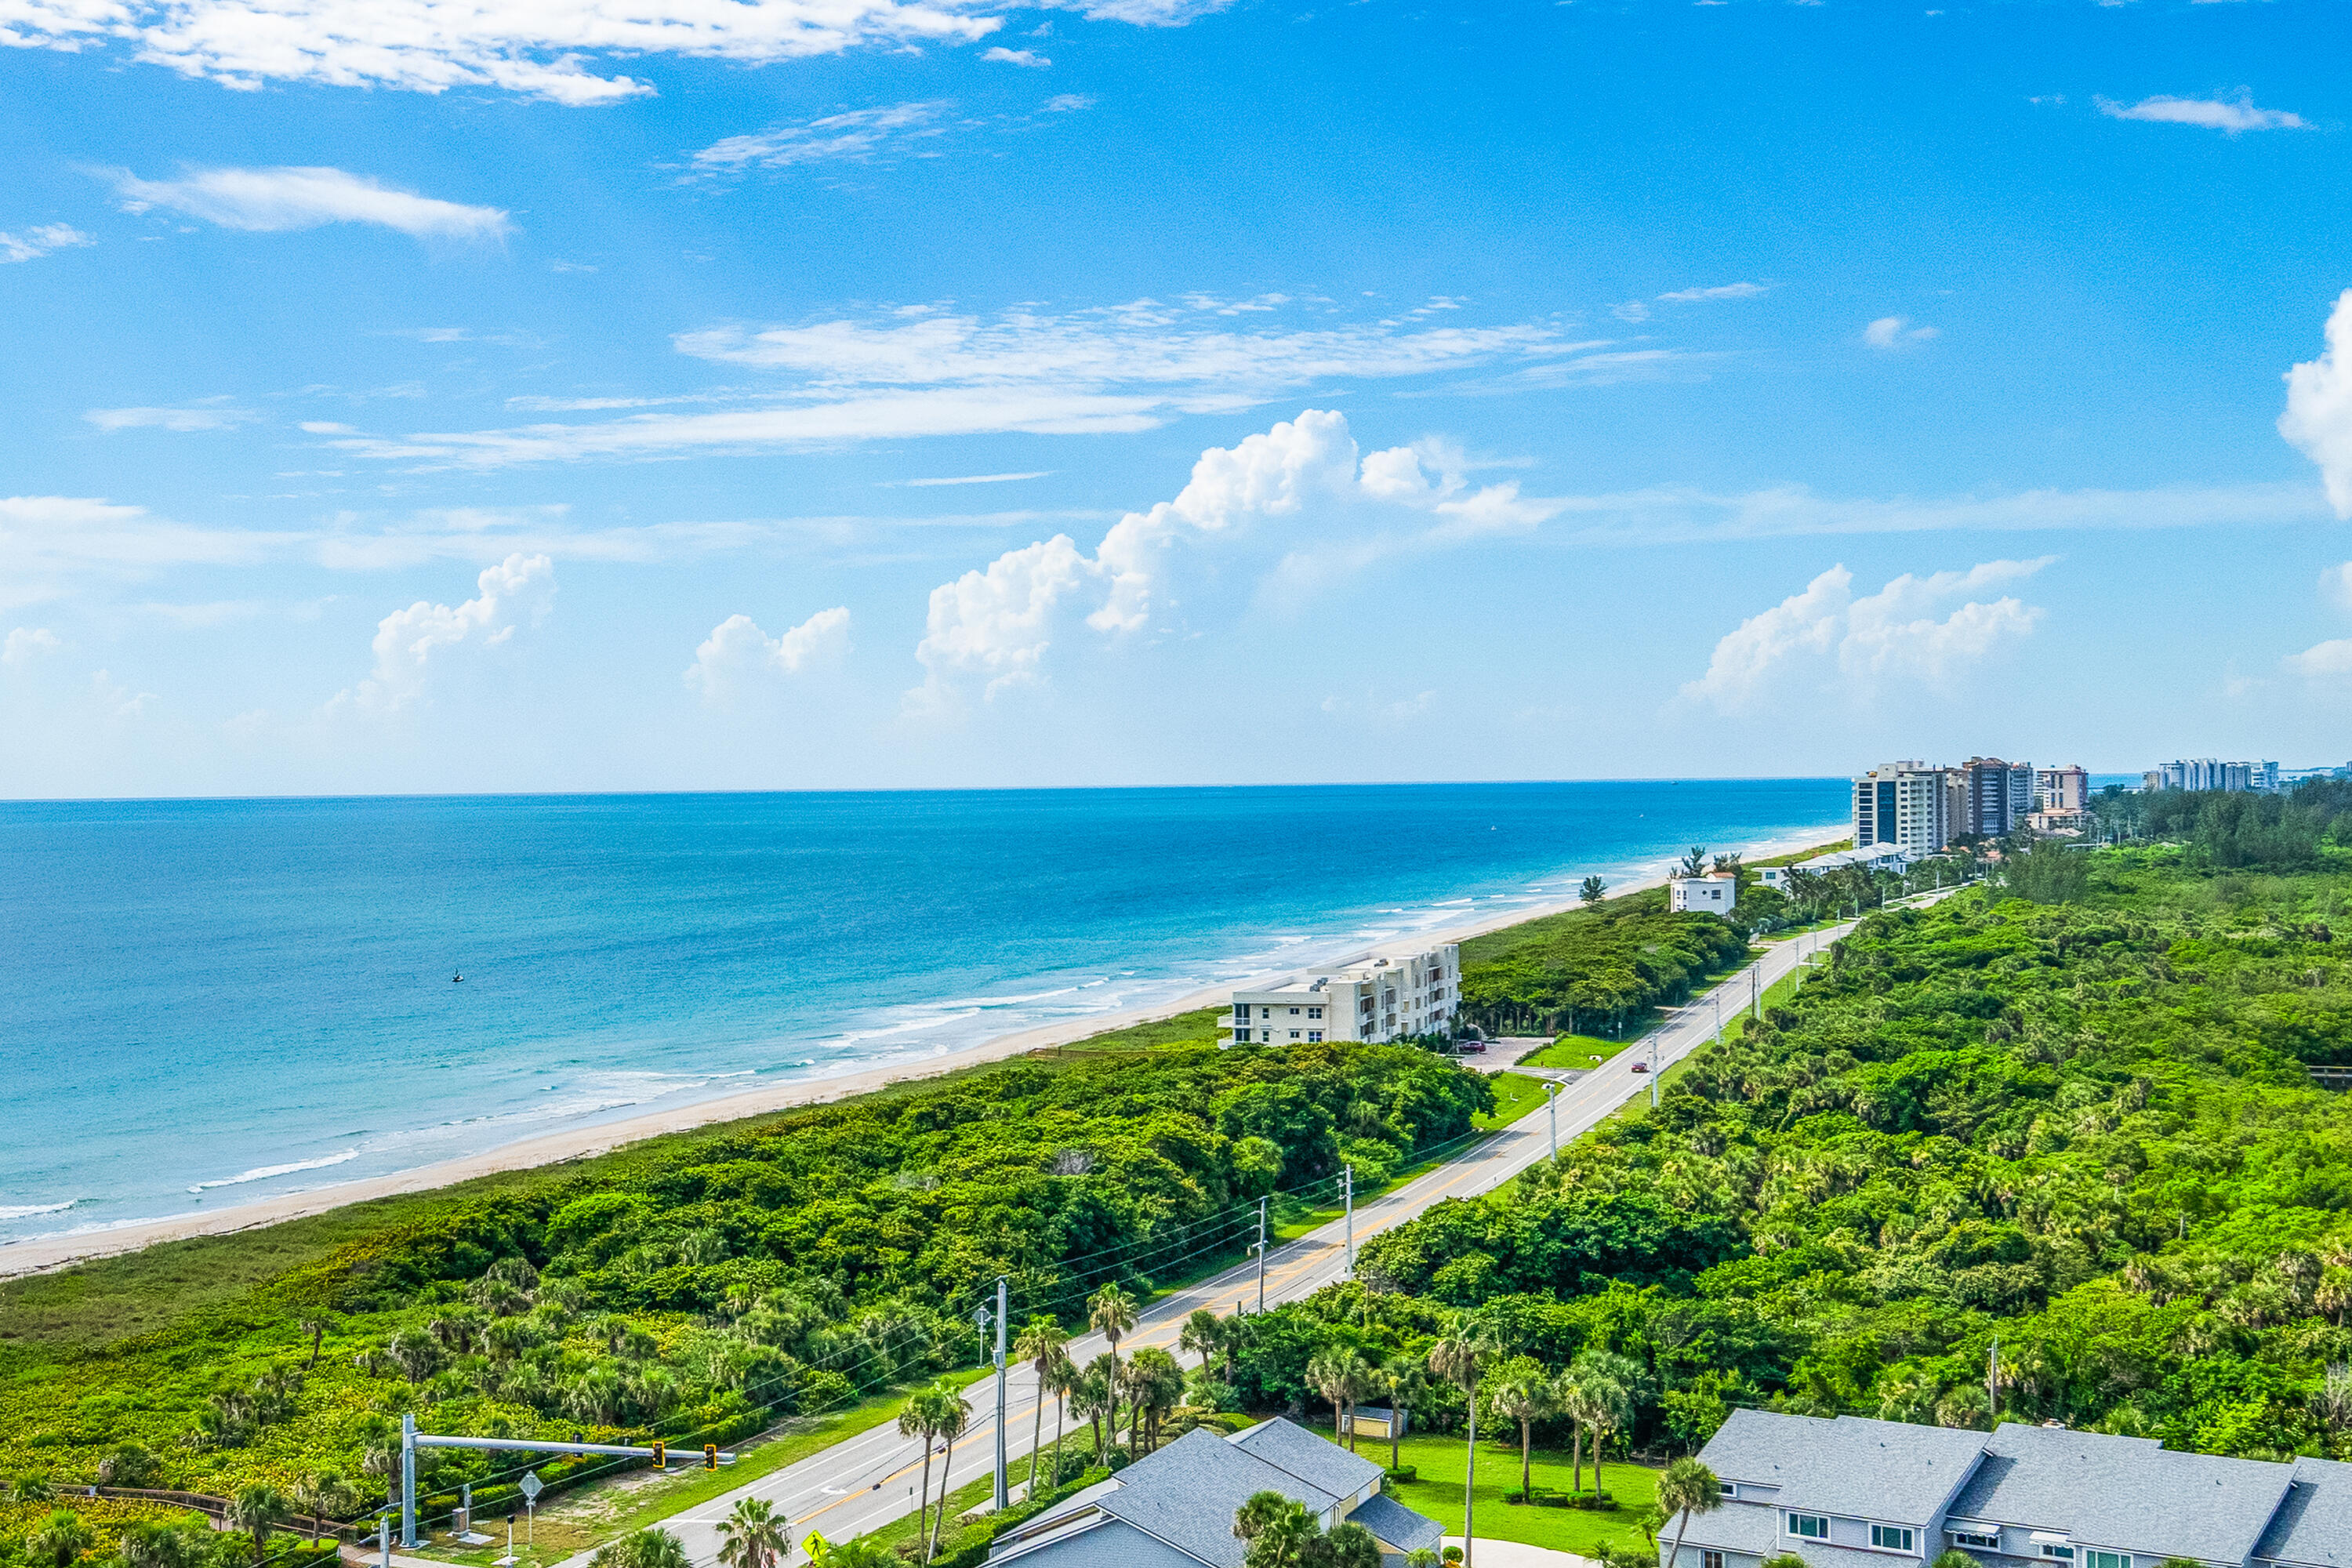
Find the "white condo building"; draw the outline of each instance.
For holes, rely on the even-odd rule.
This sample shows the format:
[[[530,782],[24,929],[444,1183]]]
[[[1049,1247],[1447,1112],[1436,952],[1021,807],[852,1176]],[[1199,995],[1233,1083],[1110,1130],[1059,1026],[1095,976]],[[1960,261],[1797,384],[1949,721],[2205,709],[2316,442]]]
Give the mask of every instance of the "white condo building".
[[[1898,850],[1909,858],[1922,858],[1940,852],[1952,836],[1966,831],[1967,798],[1960,773],[1917,760],[1888,763],[1853,781],[1853,848],[1863,855],[1873,855],[1884,848]]]
[[[1737,879],[1729,874],[1709,874],[1697,877],[1676,877],[1668,879],[1670,910],[1674,912],[1703,912],[1727,916],[1735,907],[1737,900]]]
[[[1263,989],[1236,989],[1229,1025],[1235,1043],[1278,1045],[1346,1040],[1381,1043],[1413,1036],[1451,1033],[1460,997],[1458,946],[1451,943],[1430,948],[1390,950],[1357,963],[1316,973],[1297,975]]]

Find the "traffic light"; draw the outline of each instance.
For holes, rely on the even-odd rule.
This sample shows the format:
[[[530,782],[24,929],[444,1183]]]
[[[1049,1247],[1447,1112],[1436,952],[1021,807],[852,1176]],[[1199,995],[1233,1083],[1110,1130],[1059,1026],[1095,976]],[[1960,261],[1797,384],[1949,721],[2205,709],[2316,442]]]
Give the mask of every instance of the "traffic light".
[[[652,1442],[652,1465],[657,1470],[665,1470],[667,1466],[666,1444],[663,1440],[656,1438]]]
[[[705,1468],[715,1472],[719,1465],[719,1451],[715,1444],[705,1444],[704,1450]]]

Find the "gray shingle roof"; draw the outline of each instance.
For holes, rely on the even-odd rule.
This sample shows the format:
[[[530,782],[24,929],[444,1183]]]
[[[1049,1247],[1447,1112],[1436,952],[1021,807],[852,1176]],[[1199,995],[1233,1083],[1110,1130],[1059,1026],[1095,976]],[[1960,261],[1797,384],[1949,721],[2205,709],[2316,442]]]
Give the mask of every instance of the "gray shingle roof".
[[[1055,1568],[1200,1568],[1195,1562],[1173,1547],[1154,1539],[1120,1520],[1096,1515],[1086,1522],[1071,1524],[1066,1530],[991,1553],[991,1563],[1005,1562],[1034,1551],[1052,1551]]]
[[[1265,1422],[1234,1435],[1232,1445],[1339,1499],[1363,1490],[1384,1473],[1381,1466],[1279,1417]]]
[[[1781,1501],[1820,1511],[1924,1528],[1966,1478],[1987,1445],[1985,1434],[1844,1416],[1833,1420],[1743,1409],[1735,1411],[1699,1457],[1720,1479],[1782,1487]]]
[[[2284,1500],[2295,1469],[2289,1465],[2173,1452],[2149,1440],[2005,1423],[1985,1443],[1986,1458],[1950,1510],[1955,1517],[2063,1531],[2078,1544],[2156,1555],[2184,1555],[2223,1563],[2245,1560]]]
[[[1771,1503],[1726,1502],[1711,1512],[1693,1515],[1685,1531],[1679,1562],[1665,1568],[1700,1568],[1702,1551],[1712,1550],[1767,1558],[1799,1547],[1779,1533],[1779,1510]],[[1801,1553],[1808,1568],[1898,1568],[1903,1560],[1885,1553],[1853,1550],[1810,1541],[1801,1543]],[[1675,1542],[1675,1521],[1671,1518],[1658,1532],[1657,1544],[1662,1565]]]
[[[2321,1568],[2346,1568],[2352,1563],[2352,1465],[2306,1458],[2294,1463],[2294,1484],[2285,1502],[2253,1552],[2257,1559]]]
[[[1118,1473],[1119,1487],[1100,1500],[1099,1507],[1214,1568],[1242,1568],[1244,1547],[1232,1533],[1234,1513],[1246,1499],[1259,1490],[1276,1490],[1321,1513],[1335,1506],[1339,1496],[1312,1486],[1208,1431],[1197,1429]]]
[[[1349,1521],[1361,1525],[1384,1544],[1406,1554],[1421,1549],[1439,1550],[1443,1540],[1443,1525],[1381,1494],[1366,1500],[1349,1515]]]

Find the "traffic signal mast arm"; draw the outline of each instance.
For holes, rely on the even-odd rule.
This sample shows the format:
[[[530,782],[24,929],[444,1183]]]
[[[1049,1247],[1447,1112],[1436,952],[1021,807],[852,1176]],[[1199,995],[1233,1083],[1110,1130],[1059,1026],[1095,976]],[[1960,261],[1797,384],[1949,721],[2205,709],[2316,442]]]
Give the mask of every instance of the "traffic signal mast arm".
[[[467,1448],[525,1452],[551,1452],[652,1458],[665,1451],[666,1444],[648,1447],[526,1440],[430,1436],[418,1433],[413,1441],[419,1447]],[[718,1462],[732,1464],[738,1457],[733,1451],[716,1451]],[[706,1458],[712,1451],[706,1446]]]

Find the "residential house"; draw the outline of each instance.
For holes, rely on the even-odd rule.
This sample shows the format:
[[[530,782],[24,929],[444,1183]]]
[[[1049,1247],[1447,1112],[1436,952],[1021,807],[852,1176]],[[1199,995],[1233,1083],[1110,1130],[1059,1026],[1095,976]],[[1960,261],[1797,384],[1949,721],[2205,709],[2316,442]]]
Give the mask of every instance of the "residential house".
[[[1719,1507],[1691,1518],[1676,1561],[1671,1528],[1660,1532],[1661,1568],[1755,1568],[1766,1558],[1792,1552],[1812,1568],[1892,1568],[1926,1563],[1955,1547],[1990,1568],[2154,1568],[2174,1557],[2217,1568],[2352,1568],[2352,1465],[2306,1458],[2284,1464],[2175,1452],[2151,1439],[2005,1423],[1991,1434],[1843,1416],[1831,1419],[1737,1410],[1699,1455],[1721,1483]]]
[[[989,1568],[1018,1562],[1024,1568],[1242,1568],[1245,1546],[1232,1533],[1235,1513],[1252,1495],[1271,1489],[1309,1508],[1326,1531],[1345,1521],[1364,1526],[1380,1543],[1384,1563],[1395,1568],[1416,1551],[1439,1549],[1443,1527],[1383,1494],[1384,1467],[1278,1417],[1228,1437],[1201,1427],[999,1536],[991,1548]]]

